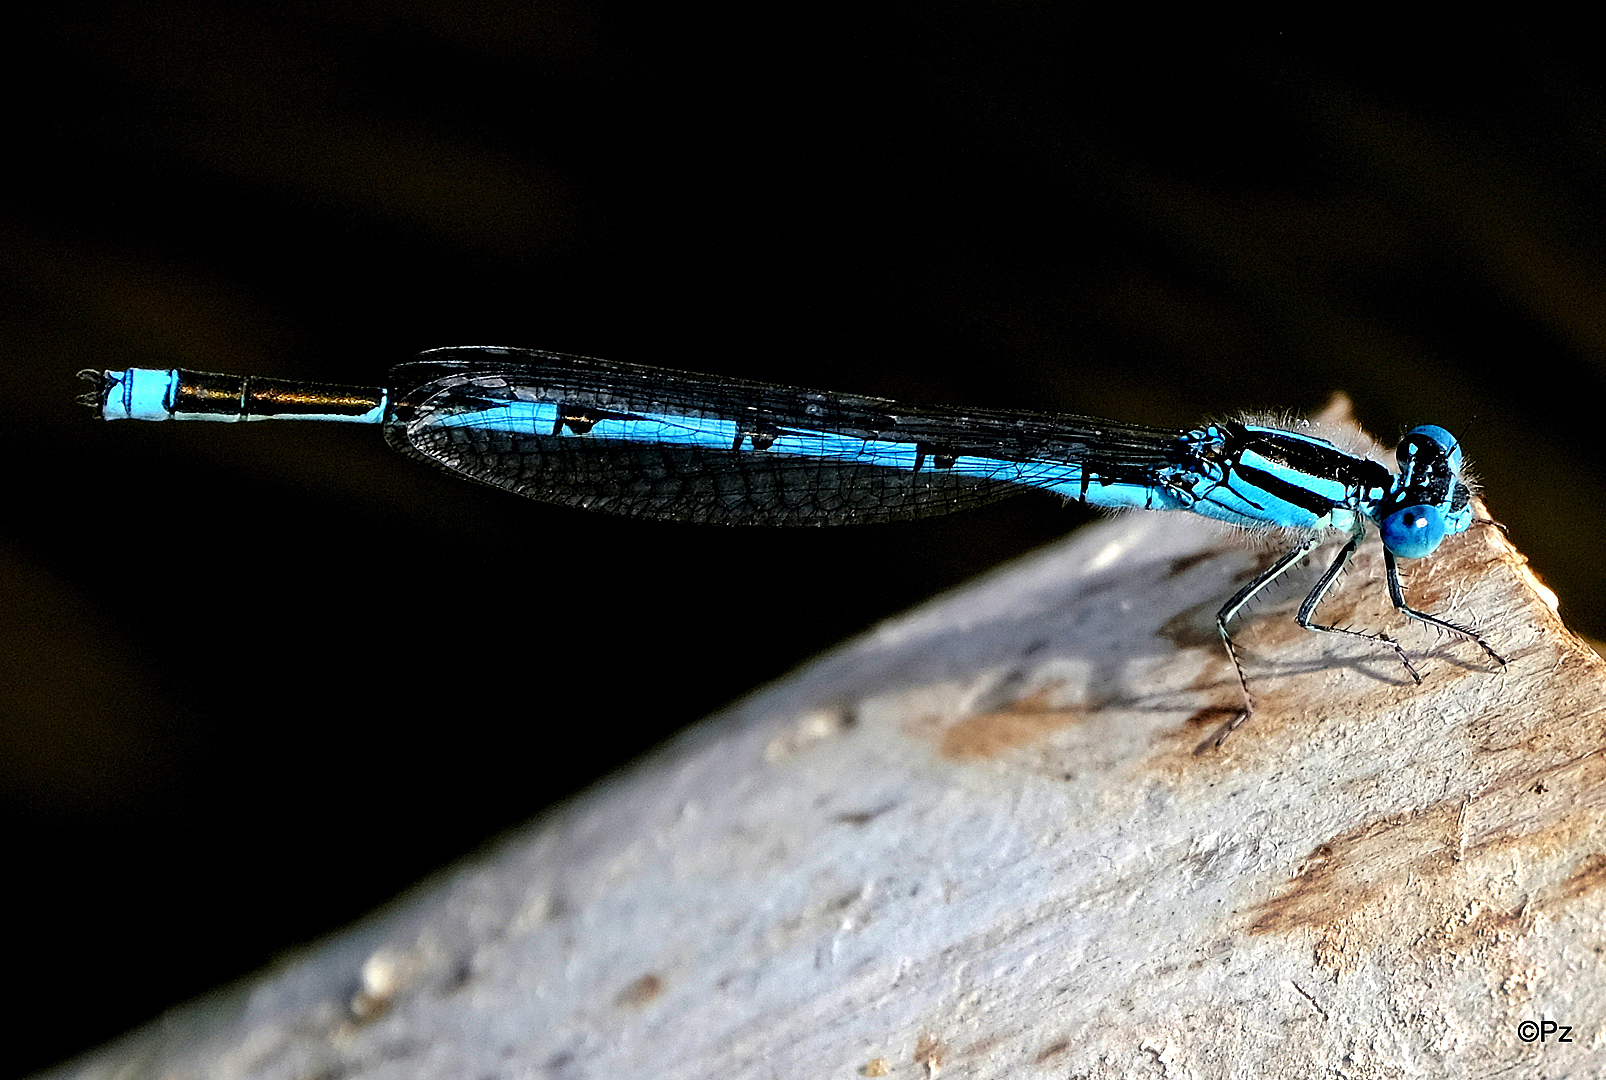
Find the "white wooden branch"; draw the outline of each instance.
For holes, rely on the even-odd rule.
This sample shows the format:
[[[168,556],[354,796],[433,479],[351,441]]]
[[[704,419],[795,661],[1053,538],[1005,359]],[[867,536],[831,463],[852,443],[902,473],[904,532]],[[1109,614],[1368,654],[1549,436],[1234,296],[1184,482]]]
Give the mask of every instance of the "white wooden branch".
[[[1298,596],[1252,612],[1240,631],[1260,712],[1219,751],[1193,753],[1238,699],[1233,675],[1211,623],[1216,607],[1262,560],[1218,529],[1182,514],[1117,518],[887,624],[675,740],[643,764],[536,821],[519,836],[254,982],[192,1005],[59,1072],[57,1076],[194,1078],[826,1077],[1587,1075],[1606,1069],[1606,764],[1601,660],[1563,627],[1521,557],[1494,528],[1475,528],[1408,570],[1407,590],[1418,607],[1474,621],[1512,662],[1496,674],[1476,646],[1407,627],[1386,601],[1375,541],[1323,611],[1338,624],[1388,629],[1420,660],[1420,688],[1381,647],[1300,631],[1288,616]],[[1525,1021],[1558,1025],[1527,1043]]]

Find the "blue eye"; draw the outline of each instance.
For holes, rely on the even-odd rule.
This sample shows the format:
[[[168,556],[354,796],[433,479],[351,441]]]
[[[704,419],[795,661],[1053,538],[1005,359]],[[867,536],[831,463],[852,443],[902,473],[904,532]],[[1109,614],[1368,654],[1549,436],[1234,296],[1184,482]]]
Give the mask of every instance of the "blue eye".
[[[1418,505],[1400,509],[1384,518],[1380,526],[1381,539],[1386,548],[1398,557],[1412,559],[1424,557],[1434,551],[1444,537],[1446,530],[1443,515],[1437,507],[1430,505]]]

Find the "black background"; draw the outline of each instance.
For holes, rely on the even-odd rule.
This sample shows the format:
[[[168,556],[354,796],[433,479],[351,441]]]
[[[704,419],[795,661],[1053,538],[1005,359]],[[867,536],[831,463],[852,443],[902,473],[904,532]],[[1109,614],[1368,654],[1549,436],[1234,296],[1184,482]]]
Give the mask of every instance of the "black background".
[[[827,5],[720,15],[596,5],[279,4],[264,12],[162,2],[129,8],[60,4],[7,32],[7,159],[0,181],[0,428],[9,494],[0,558],[0,728],[10,977],[28,999],[10,1010],[14,1070],[47,1065],[331,929],[820,649],[1087,519],[1045,497],[919,524],[777,533],[639,523],[550,508],[466,484],[389,453],[376,430],[340,426],[99,424],[72,401],[78,367],[172,366],[366,383],[426,346],[509,343],[923,401],[1074,411],[1174,426],[1251,409],[1313,411],[1340,388],[1386,442],[1420,421],[1462,430],[1491,504],[1582,631],[1606,632],[1600,439],[1606,340],[1606,93],[1580,39],[1510,24],[1402,41],[1394,28],[1224,31],[1156,39],[1156,26],[1088,21],[1046,5]]]

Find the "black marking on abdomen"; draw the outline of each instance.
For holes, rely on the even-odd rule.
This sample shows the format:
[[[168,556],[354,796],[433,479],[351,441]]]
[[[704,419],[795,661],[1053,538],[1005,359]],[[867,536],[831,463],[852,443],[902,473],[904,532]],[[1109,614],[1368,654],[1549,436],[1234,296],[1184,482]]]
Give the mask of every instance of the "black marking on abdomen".
[[[928,457],[933,468],[943,470],[952,469],[957,459],[957,452],[926,442],[916,441],[915,446],[915,459],[911,473],[917,475],[926,464]]]
[[[565,426],[575,435],[587,435],[597,423],[606,420],[616,420],[637,421],[647,419],[635,414],[606,410],[593,409],[560,402],[557,408],[558,412],[551,434],[555,436],[561,435]]]
[[[744,440],[750,440],[754,451],[761,451],[769,449],[783,432],[778,426],[762,422],[757,422],[748,428],[738,428],[733,442],[732,451],[740,451]]]

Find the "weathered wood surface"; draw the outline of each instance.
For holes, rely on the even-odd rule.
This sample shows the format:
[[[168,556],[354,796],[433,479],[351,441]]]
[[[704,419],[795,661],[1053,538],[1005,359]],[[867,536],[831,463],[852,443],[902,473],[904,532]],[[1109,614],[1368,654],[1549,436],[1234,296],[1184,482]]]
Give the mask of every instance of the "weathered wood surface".
[[[1408,570],[1407,592],[1423,608],[1474,619],[1512,663],[1494,674],[1476,646],[1402,626],[1383,594],[1375,542],[1324,610],[1337,622],[1397,632],[1426,675],[1417,688],[1381,648],[1302,632],[1288,619],[1296,594],[1252,612],[1241,632],[1261,711],[1219,751],[1194,754],[1237,697],[1211,618],[1217,606],[1263,559],[1214,527],[1183,515],[1136,515],[1110,521],[874,631],[676,740],[640,766],[533,823],[525,832],[259,980],[190,1006],[57,1074],[97,1078],[824,1077],[1594,1075],[1606,1068],[1606,766],[1601,659],[1563,628],[1519,555],[1494,528],[1475,529]],[[1521,1040],[1525,1020],[1569,1026],[1571,1042]]]

